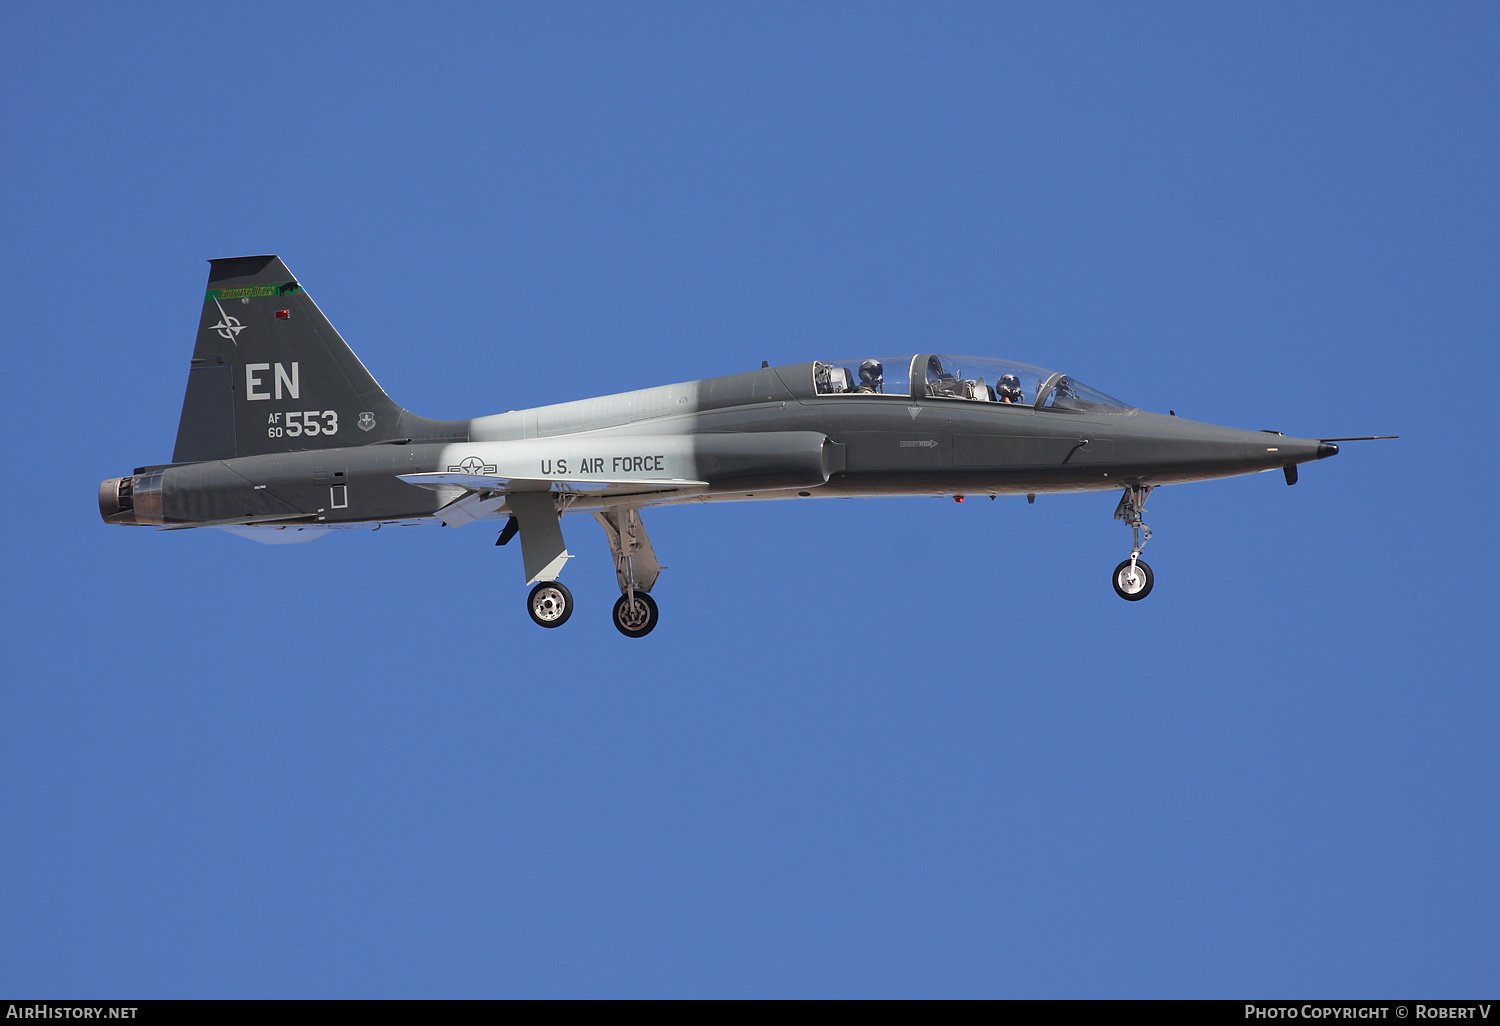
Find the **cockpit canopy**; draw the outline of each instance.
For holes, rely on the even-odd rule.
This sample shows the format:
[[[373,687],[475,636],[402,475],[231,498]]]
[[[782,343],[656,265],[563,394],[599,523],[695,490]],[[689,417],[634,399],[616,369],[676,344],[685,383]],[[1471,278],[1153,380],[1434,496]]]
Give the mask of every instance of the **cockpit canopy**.
[[[941,354],[920,354],[813,362],[814,389],[818,395],[880,395],[907,398],[944,398],[1078,412],[1129,413],[1135,407],[1083,384],[1068,375],[1027,364],[996,358]]]

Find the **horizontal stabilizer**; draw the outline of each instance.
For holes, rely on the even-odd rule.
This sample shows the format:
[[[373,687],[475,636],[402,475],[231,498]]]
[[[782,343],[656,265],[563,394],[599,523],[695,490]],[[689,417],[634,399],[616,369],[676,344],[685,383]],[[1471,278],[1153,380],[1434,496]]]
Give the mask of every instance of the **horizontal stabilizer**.
[[[266,545],[280,545],[304,543],[314,541],[330,533],[333,529],[324,525],[303,525],[293,524],[283,525],[265,524],[256,526],[221,526],[219,530]]]
[[[441,522],[450,527],[459,527],[485,518],[496,513],[504,503],[506,497],[501,494],[472,491],[466,491],[463,495],[439,509],[435,515]]]
[[[309,523],[317,523],[319,519],[316,514],[293,513],[234,518],[221,520],[167,525],[158,529],[168,531],[193,529],[207,527],[227,527],[280,524]]]

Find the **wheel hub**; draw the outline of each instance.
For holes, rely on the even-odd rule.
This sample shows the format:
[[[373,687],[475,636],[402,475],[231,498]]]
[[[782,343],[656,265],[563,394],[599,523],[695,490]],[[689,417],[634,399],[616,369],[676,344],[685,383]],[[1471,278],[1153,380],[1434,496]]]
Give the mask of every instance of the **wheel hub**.
[[[650,611],[644,602],[637,600],[635,602],[622,604],[618,614],[619,621],[626,628],[633,631],[638,630],[648,622],[650,617]]]
[[[565,603],[561,594],[557,589],[549,588],[537,593],[533,598],[533,610],[539,619],[550,622],[559,618],[565,610]]]

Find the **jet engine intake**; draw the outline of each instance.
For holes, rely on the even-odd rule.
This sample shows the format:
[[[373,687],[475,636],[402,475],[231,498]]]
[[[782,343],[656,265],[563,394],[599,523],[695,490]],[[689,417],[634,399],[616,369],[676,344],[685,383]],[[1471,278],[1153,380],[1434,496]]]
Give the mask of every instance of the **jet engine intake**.
[[[775,489],[822,486],[833,474],[845,471],[845,448],[820,432],[763,432],[739,434],[705,434],[692,440],[699,477],[712,482],[715,490]]]

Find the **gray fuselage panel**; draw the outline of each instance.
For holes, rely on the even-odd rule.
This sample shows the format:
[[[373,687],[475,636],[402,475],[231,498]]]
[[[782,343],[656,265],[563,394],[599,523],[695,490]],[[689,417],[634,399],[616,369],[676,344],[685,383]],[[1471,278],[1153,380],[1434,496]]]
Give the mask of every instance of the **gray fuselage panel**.
[[[160,476],[160,522],[182,525],[297,517],[330,525],[429,518],[461,492],[415,487],[397,476],[521,465],[507,474],[545,480],[557,467],[598,466],[602,478],[624,466],[645,479],[667,467],[667,448],[678,455],[672,473],[683,480],[707,483],[648,495],[615,484],[576,504],[580,510],[719,498],[769,498],[798,493],[850,496],[1077,491],[1195,480],[1249,473],[1317,459],[1319,443],[1130,410],[1080,412],[950,398],[870,394],[817,395],[812,388],[812,364],[797,364],[452,423],[451,442],[389,442],[245,456],[163,468]],[[652,447],[649,438],[676,440]]]

